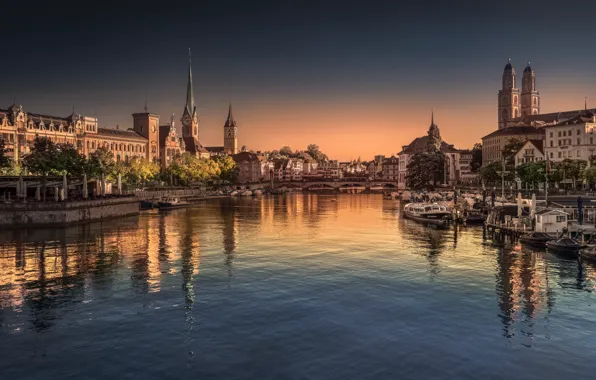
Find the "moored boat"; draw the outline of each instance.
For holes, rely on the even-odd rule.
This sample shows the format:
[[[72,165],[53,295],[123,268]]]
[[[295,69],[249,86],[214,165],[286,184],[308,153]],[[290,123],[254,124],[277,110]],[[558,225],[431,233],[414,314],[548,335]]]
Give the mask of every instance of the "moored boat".
[[[144,211],[147,210],[151,210],[154,208],[154,204],[153,201],[141,201],[140,204],[140,210]]]
[[[185,201],[180,201],[179,198],[173,197],[163,197],[158,203],[158,208],[161,210],[167,210],[186,207],[190,205],[191,204]]]
[[[550,241],[555,239],[547,233],[539,232],[533,232],[528,234],[523,235],[519,238],[519,242],[526,245],[542,248],[546,248],[546,244]]]
[[[464,217],[464,221],[468,224],[483,224],[486,219],[487,215],[482,212],[482,210],[477,210],[473,209],[475,210],[468,210],[466,215]]]
[[[553,251],[558,253],[574,255],[577,255],[582,247],[582,245],[573,239],[566,237],[564,237],[559,239],[546,242],[546,246],[549,251]]]
[[[405,206],[403,212],[404,217],[418,222],[443,228],[448,227],[452,217],[451,212],[447,207],[436,203],[410,203]]]
[[[596,262],[596,246],[590,246],[585,248],[584,248],[579,251],[579,255],[582,260],[586,260],[594,262]]]

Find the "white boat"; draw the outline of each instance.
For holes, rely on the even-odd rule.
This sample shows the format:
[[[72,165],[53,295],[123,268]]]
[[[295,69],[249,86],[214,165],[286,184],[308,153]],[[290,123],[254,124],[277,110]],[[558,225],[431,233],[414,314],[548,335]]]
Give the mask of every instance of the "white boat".
[[[178,208],[186,207],[190,205],[191,204],[185,201],[180,201],[180,199],[176,197],[162,197],[158,203],[158,208],[161,210],[168,210]]]
[[[414,220],[421,223],[433,225],[440,227],[448,227],[449,223],[452,218],[452,213],[446,206],[435,203],[409,203],[404,207],[403,214],[405,218]]]

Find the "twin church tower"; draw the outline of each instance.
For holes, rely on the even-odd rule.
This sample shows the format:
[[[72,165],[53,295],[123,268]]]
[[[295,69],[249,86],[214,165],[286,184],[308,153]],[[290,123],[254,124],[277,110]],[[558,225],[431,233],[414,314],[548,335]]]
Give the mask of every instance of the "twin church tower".
[[[182,136],[189,146],[188,142],[194,143],[197,148],[201,146],[199,142],[199,136],[198,115],[194,99],[190,50],[189,48],[189,64],[186,102],[181,119],[182,127]],[[238,153],[238,145],[237,136],[238,130],[237,125],[233,117],[231,103],[229,107],[228,117],[224,125],[224,141],[223,152],[229,154],[234,154]]]
[[[510,60],[504,68],[502,79],[502,88],[498,94],[498,129],[506,128],[508,123],[513,119],[525,118],[530,115],[536,115],[540,113],[540,97],[539,93],[536,89],[535,78],[535,74],[531,67],[529,61],[523,72],[521,92],[516,86],[516,74]]]

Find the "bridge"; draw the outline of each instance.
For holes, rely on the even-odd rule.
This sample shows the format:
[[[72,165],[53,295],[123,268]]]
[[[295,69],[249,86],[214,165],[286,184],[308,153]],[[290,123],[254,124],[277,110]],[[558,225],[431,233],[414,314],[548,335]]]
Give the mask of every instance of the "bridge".
[[[342,180],[325,180],[303,181],[274,181],[274,187],[277,188],[285,187],[290,188],[301,188],[305,190],[326,189],[364,189],[369,190],[372,188],[380,188],[390,190],[398,189],[398,185],[397,181],[358,181],[347,179]],[[270,185],[269,182],[263,182],[263,185]]]

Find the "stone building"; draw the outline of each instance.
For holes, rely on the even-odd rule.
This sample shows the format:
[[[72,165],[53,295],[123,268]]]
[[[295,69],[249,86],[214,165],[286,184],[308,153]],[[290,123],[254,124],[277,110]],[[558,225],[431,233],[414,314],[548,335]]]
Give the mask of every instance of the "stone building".
[[[596,158],[596,117],[594,113],[586,110],[584,113],[573,118],[562,121],[554,125],[544,126],[545,136],[544,152],[550,161],[561,161],[565,159],[590,160]]]
[[[257,154],[248,152],[241,152],[231,156],[237,164],[238,168],[238,183],[244,183],[248,182],[252,183],[254,182],[258,182],[263,178],[262,169],[262,159]]]
[[[382,163],[382,179],[386,181],[397,181],[399,177],[399,158],[394,156],[390,156],[392,157],[385,158]]]
[[[445,155],[445,169],[446,183],[450,185],[455,185],[463,180],[462,171],[462,166],[460,160],[462,150],[456,149],[453,145],[441,140],[439,148],[441,152]],[[415,139],[408,145],[403,146],[401,151],[398,155],[399,162],[398,181],[398,187],[402,189],[406,187],[406,180],[408,173],[407,167],[409,160],[413,154],[426,151],[428,143],[428,136],[423,136]],[[431,118],[431,125],[429,128],[438,131],[438,127],[434,122],[434,114]],[[466,178],[473,176],[471,172],[466,172]],[[467,152],[467,149],[462,152]],[[383,170],[385,165],[384,161]]]
[[[524,144],[515,155],[515,165],[516,167],[525,163],[540,162],[545,160],[544,149],[544,140],[527,140]]]
[[[163,125],[159,127],[159,143],[160,159],[160,163],[163,168],[167,168],[172,162],[175,157],[185,152],[185,146],[184,139],[178,135],[175,125],[174,116],[172,115],[170,125]]]
[[[0,135],[4,140],[8,156],[17,161],[30,152],[36,137],[46,137],[56,143],[64,143],[74,145],[80,154],[87,156],[103,146],[112,152],[116,160],[126,160],[133,157],[143,157],[149,159],[156,157],[155,153],[151,151],[149,147],[156,146],[150,138],[156,138],[157,134],[149,132],[150,127],[158,125],[159,117],[155,115],[143,118],[144,126],[140,122],[135,124],[135,128],[128,130],[98,127],[97,118],[82,116],[74,113],[66,117],[53,116],[27,112],[20,106],[13,105],[5,110],[0,109]],[[143,128],[143,135],[139,132]]]

